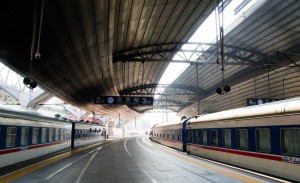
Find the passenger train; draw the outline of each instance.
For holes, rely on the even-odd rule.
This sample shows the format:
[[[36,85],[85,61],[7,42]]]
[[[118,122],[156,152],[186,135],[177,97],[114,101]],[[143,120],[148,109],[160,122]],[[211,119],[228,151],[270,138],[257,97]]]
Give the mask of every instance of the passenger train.
[[[286,100],[254,106],[235,109],[214,113],[198,116],[179,122],[164,124],[158,124],[152,128],[152,134],[150,138],[154,141],[159,143],[187,153],[214,160],[268,174],[277,176],[296,181],[300,181],[300,98]]]
[[[0,168],[6,166],[51,153],[71,147],[72,122],[56,118],[45,117],[31,112],[20,112],[2,109],[0,109]],[[103,125],[88,123],[90,124],[84,123],[73,122],[75,124],[74,139],[74,147],[95,143],[105,140],[105,133],[106,129]]]

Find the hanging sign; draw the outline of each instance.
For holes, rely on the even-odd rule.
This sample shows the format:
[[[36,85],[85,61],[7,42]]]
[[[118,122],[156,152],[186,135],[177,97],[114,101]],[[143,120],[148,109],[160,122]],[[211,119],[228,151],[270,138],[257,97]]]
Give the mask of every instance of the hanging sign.
[[[250,106],[263,104],[271,102],[273,102],[278,101],[283,99],[273,99],[257,98],[247,98],[247,106]]]
[[[94,104],[111,104],[128,105],[153,105],[153,97],[137,97],[119,96],[95,96],[94,99]]]

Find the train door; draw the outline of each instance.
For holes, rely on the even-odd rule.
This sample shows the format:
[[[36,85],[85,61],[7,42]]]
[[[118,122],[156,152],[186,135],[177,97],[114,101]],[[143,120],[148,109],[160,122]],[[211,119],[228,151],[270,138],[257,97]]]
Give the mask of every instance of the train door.
[[[187,148],[186,150],[187,139],[187,135],[186,124],[188,120],[184,120],[182,123],[182,134],[181,132],[182,138],[182,142],[183,148],[182,146],[183,152],[186,152]]]

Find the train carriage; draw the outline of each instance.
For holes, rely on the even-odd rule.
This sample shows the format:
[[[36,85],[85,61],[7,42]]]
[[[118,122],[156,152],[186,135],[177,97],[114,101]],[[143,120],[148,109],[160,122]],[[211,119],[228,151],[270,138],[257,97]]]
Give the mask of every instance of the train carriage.
[[[188,153],[215,160],[257,171],[298,181],[300,180],[300,98],[296,98],[283,101],[276,102],[255,106],[219,112],[195,117],[187,121],[186,126],[186,130],[181,133],[186,139],[182,138],[181,143],[183,151],[187,151]],[[167,145],[168,139],[162,138],[159,143]],[[165,129],[163,123],[160,128],[163,132]],[[182,125],[180,128],[184,129]]]
[[[152,135],[152,140],[167,146],[174,148],[174,149],[183,150],[182,147],[182,126],[181,122],[172,122],[174,123],[159,124],[155,125],[152,130],[153,130]]]
[[[56,118],[45,117],[33,112],[23,112],[0,109],[0,167],[2,167],[44,155],[71,147],[72,122]],[[95,124],[75,123],[75,139],[74,146],[76,147],[99,142],[106,139],[102,133],[105,129],[104,125]]]

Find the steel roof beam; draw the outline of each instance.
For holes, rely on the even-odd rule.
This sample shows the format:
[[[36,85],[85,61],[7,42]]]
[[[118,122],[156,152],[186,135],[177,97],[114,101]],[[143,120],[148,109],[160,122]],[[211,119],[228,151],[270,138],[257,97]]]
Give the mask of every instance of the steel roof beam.
[[[191,50],[186,49],[182,49],[181,46],[185,45],[189,45],[214,46],[217,44],[215,43],[197,42],[187,42],[189,43],[181,42],[175,42],[173,43],[164,43],[156,45],[157,44],[131,48],[133,49],[128,49],[126,50],[113,53],[113,56],[126,55],[125,53],[136,52],[137,52],[144,49],[147,50],[151,49],[152,48],[157,51],[162,51],[164,50],[170,52],[176,52],[181,50],[184,51],[194,51],[196,50],[191,49]],[[260,55],[264,57],[268,57],[268,58],[277,60],[275,55],[273,56],[268,55],[254,50],[243,48],[244,47],[235,46],[228,44],[224,44],[224,48],[229,48],[242,51],[248,52],[256,55]],[[172,49],[162,49],[163,46],[169,46],[167,47],[174,46],[174,48]],[[196,51],[201,52],[202,51],[198,50]]]
[[[206,63],[209,60],[213,59],[212,55],[216,55],[216,49],[215,44],[209,43],[178,43],[178,45],[175,43],[171,43],[169,44],[155,45],[151,45],[147,46],[134,48],[132,49],[119,52],[115,52],[113,56],[113,62],[175,62],[190,63],[192,64],[199,60]],[[278,62],[278,57],[272,56],[266,54],[236,46],[229,45],[225,44],[224,47],[224,52],[225,50],[224,56],[243,63],[247,61],[246,65],[256,64],[261,63],[258,61],[265,60],[274,62]],[[196,61],[188,60],[190,59],[176,60],[172,60],[174,55],[179,53],[183,53],[185,52],[192,52],[193,54],[202,53],[202,56],[199,55]],[[193,49],[182,49],[182,45],[195,45],[193,44],[199,45]],[[206,49],[199,50],[199,46],[210,46],[210,48]],[[204,59],[203,57],[208,54],[210,58]],[[170,48],[171,45],[174,48]]]
[[[121,96],[122,95],[162,95],[166,96],[173,95],[197,95],[198,92],[202,94],[205,93],[206,93],[206,91],[200,88],[196,88],[196,87],[182,85],[172,84],[149,84],[147,85],[143,85],[131,88],[128,88],[119,92]]]
[[[151,59],[151,60],[133,58],[124,62],[166,62],[182,63],[186,63],[198,65],[216,65],[216,62],[199,61],[183,60],[171,60],[155,59]],[[247,65],[254,66],[258,64],[253,63],[237,62],[226,62],[223,64],[228,65]],[[121,62],[121,61],[115,61],[117,62]],[[122,61],[123,62],[125,61]]]
[[[157,107],[159,108],[154,108],[144,109],[138,112],[145,113],[145,112],[150,113],[162,113],[173,112],[177,112],[179,111],[174,109],[168,108],[169,109],[161,108]]]

